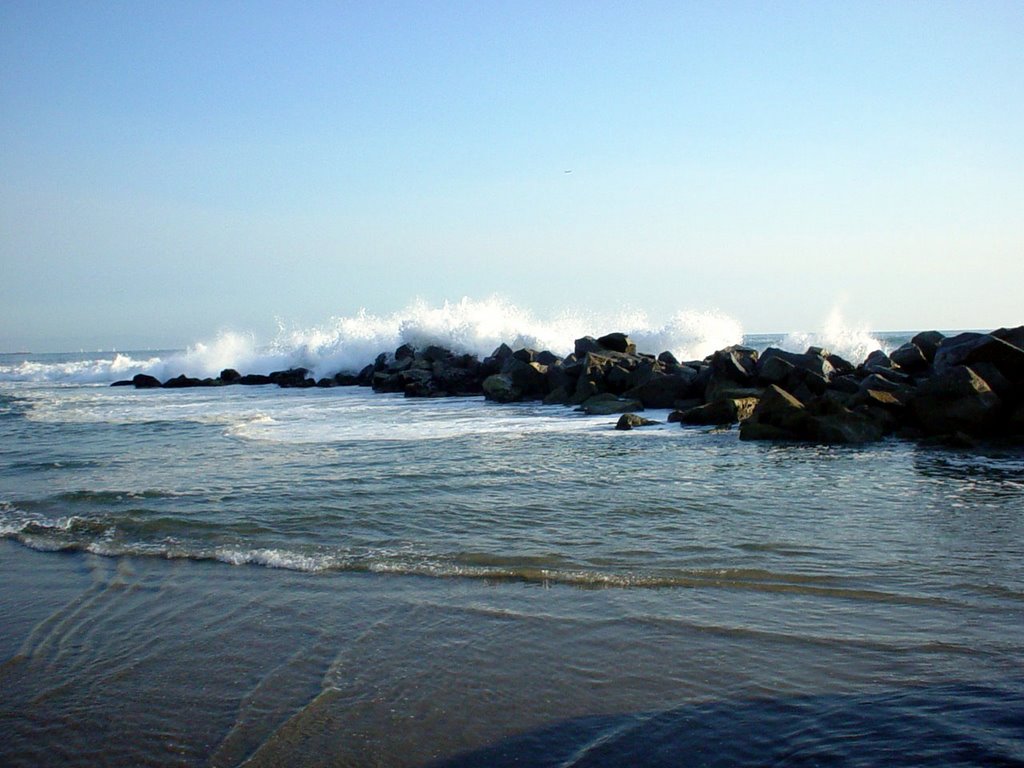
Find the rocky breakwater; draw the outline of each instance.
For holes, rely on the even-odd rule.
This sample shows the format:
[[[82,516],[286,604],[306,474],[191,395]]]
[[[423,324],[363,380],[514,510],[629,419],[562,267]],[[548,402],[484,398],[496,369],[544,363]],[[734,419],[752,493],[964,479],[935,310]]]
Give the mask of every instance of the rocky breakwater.
[[[966,444],[993,439],[1024,440],[1024,327],[981,333],[965,333],[947,338],[934,331],[919,334],[889,355],[877,350],[857,367],[816,347],[799,356],[770,348],[760,355],[741,348],[719,352],[722,393],[710,393],[705,406],[674,415],[674,419],[690,423],[710,409],[728,415],[735,410],[742,440],[802,440],[826,443],[857,443],[875,441],[888,435]],[[728,390],[729,377],[744,391]]]
[[[358,385],[411,397],[481,396],[498,403],[533,401],[571,406],[591,415],[623,414],[616,427],[628,430],[655,422],[634,415],[645,409],[673,409],[668,421],[689,425],[738,425],[743,440],[799,440],[829,443],[861,443],[893,435],[908,438],[950,440],[962,443],[994,438],[1024,439],[1024,326],[987,333],[965,333],[947,338],[934,331],[922,333],[889,355],[878,349],[857,365],[816,346],[800,354],[769,347],[761,353],[743,346],[726,347],[703,360],[680,362],[669,351],[656,355],[640,353],[625,333],[576,339],[573,352],[564,358],[549,352],[503,345],[483,359],[437,346],[401,346],[391,354],[383,353],[358,373],[341,373],[329,378],[313,379],[306,368],[294,368],[265,375],[244,375],[227,368],[215,380],[178,376],[163,383],[144,374],[114,384],[147,388],[271,384],[294,388]]]

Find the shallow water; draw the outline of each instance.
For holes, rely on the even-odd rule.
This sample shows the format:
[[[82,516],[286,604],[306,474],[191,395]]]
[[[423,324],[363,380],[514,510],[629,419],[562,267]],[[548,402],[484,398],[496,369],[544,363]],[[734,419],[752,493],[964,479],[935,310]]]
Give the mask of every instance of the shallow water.
[[[0,641],[0,763],[18,765],[431,765],[1024,764],[1024,453],[1007,451],[967,453],[894,442],[851,448],[741,443],[735,431],[664,426],[617,433],[613,417],[585,417],[562,407],[491,405],[479,399],[412,401],[355,389],[285,390],[267,387],[151,391],[21,382],[0,388],[0,610],[7,625]]]

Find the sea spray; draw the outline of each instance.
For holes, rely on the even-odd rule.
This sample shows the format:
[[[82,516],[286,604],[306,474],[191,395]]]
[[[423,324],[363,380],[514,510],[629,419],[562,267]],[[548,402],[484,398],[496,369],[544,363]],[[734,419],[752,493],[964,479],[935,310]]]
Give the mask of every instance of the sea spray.
[[[182,374],[198,377],[216,377],[223,368],[234,368],[244,373],[264,373],[294,367],[306,367],[317,377],[360,370],[382,352],[390,353],[404,343],[420,348],[432,344],[483,358],[504,342],[514,348],[526,347],[549,350],[563,356],[573,352],[575,338],[618,331],[630,334],[640,351],[654,354],[668,350],[681,360],[701,359],[717,349],[742,342],[742,327],[738,321],[719,311],[680,310],[665,322],[652,321],[645,312],[627,309],[605,313],[588,310],[567,310],[543,318],[498,296],[478,300],[468,298],[433,306],[419,300],[390,315],[376,315],[362,309],[353,316],[335,317],[316,327],[286,327],[280,323],[277,336],[267,344],[248,334],[225,330],[209,341],[197,342],[183,351],[140,357],[123,354],[55,362],[22,362],[0,366],[0,381],[32,381],[62,383],[106,383],[144,373],[163,380]]]
[[[864,325],[848,323],[839,309],[835,308],[830,313],[818,332],[791,332],[782,339],[779,346],[786,351],[803,352],[812,346],[822,347],[856,364],[864,360],[872,352],[876,350],[890,351],[889,346],[870,333]]]

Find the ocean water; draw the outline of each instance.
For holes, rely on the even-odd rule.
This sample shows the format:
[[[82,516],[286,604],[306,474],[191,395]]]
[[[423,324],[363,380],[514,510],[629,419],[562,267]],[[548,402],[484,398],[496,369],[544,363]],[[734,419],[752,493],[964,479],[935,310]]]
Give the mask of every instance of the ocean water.
[[[1007,449],[969,452],[891,441],[857,448],[741,443],[735,431],[662,425],[618,433],[612,417],[588,417],[559,406],[490,404],[481,399],[411,400],[354,388],[291,390],[263,387],[140,391],[104,385],[142,370],[205,375],[202,364],[256,372],[296,361],[335,366],[352,335],[342,329],[329,342],[238,348],[236,360],[215,361],[208,347],[172,352],[0,356],[0,765],[688,766],[713,765],[1024,765],[1024,454]],[[712,317],[701,342],[800,345],[823,341],[852,357],[864,346],[893,347],[910,334],[734,337],[737,328]],[[694,343],[693,325],[649,333],[680,348]],[[450,324],[428,338],[455,341]]]

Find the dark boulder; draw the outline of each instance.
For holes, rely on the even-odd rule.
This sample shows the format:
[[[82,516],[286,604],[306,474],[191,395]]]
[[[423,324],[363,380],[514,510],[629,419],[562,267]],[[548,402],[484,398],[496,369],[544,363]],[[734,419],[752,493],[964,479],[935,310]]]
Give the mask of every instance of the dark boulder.
[[[929,369],[930,365],[929,361],[920,347],[912,343],[907,343],[895,350],[890,356],[892,362],[902,370],[912,374],[916,374],[925,372]]]
[[[582,358],[589,353],[599,353],[605,350],[596,339],[590,336],[586,336],[575,340],[574,345],[574,353],[577,358]]]
[[[132,386],[133,384],[132,380],[119,380],[110,384],[111,387],[121,387]]]
[[[804,404],[792,395],[776,385],[770,385],[764,392],[750,417],[741,424],[740,437],[744,440],[798,439],[809,432],[810,417]]]
[[[632,373],[628,368],[614,363],[603,369],[603,379],[606,390],[619,396],[627,390],[633,384]]]
[[[981,340],[968,351],[964,359],[964,363],[970,366],[980,363],[987,363],[995,366],[1008,379],[1013,382],[1024,381],[1024,349],[1005,340],[989,334],[985,339]]]
[[[636,346],[625,333],[614,332],[597,338],[597,342],[603,349],[620,353],[632,355],[636,353]]]
[[[535,362],[524,362],[518,358],[512,358],[503,366],[502,373],[508,376],[522,397],[531,397],[542,398],[547,392],[547,367]]]
[[[220,381],[225,384],[236,384],[241,377],[241,374],[236,370],[232,368],[227,368],[222,370],[219,376]]]
[[[759,393],[751,390],[756,381],[758,354],[755,350],[740,346],[733,346],[717,351],[712,355],[710,363],[710,375],[704,390],[704,396],[707,403],[722,398],[755,395]]]
[[[646,408],[655,408],[659,409],[675,407],[677,402],[696,396],[701,392],[696,385],[697,375],[692,369],[680,367],[678,373],[666,374],[653,377],[645,383],[627,390],[623,396],[639,400],[643,403]]]
[[[415,348],[406,343],[401,345],[395,350],[394,357],[396,361],[405,360],[410,360],[414,358],[416,354]]]
[[[373,376],[376,371],[375,364],[369,364],[362,369],[356,376],[357,385],[360,386],[368,387],[372,385]]]
[[[270,373],[269,378],[271,382],[283,388],[303,388],[315,386],[315,380],[308,377],[309,372],[307,368],[298,367],[280,371],[275,371]]]
[[[1024,348],[1024,326],[1020,326],[1013,328],[1001,328],[992,332],[991,335],[1009,343],[1019,348]]]
[[[273,383],[269,376],[260,374],[248,374],[240,377],[235,383],[237,384],[250,386],[255,385],[265,385]]]
[[[713,374],[730,380],[739,384],[746,385],[753,383],[757,370],[758,354],[755,350],[742,346],[736,345],[714,352],[710,362]]]
[[[619,398],[609,393],[603,393],[591,397],[581,404],[580,410],[589,415],[611,415],[644,410],[643,404],[639,400]]]
[[[357,386],[360,382],[359,376],[355,374],[338,372],[334,377],[334,380],[337,386]]]
[[[514,351],[507,344],[503,343],[490,354],[491,355],[484,359],[483,364],[484,369],[487,371],[488,375],[499,372],[506,362],[513,357]]]
[[[659,424],[658,421],[645,418],[633,413],[626,413],[621,416],[616,424],[615,429],[620,430],[630,430],[639,427],[655,425]]]
[[[765,392],[750,418],[740,424],[740,437],[744,440],[796,440],[826,443],[862,443],[881,439],[886,431],[883,424],[866,412],[850,409],[835,397],[818,397],[806,405],[792,395],[773,384]]]
[[[758,376],[763,378],[762,370],[773,360],[782,360],[794,367],[812,373],[827,380],[834,374],[834,368],[825,355],[823,350],[813,347],[803,354],[788,352],[780,349],[768,347],[756,360],[756,371]]]
[[[522,390],[515,386],[511,376],[507,374],[499,373],[487,377],[482,383],[483,392],[486,399],[501,403],[507,403],[517,401],[522,398]]]
[[[985,381],[967,366],[957,366],[948,369],[922,383],[910,403],[914,415],[921,428],[927,433],[932,435],[962,433],[977,436],[985,436],[991,434],[996,426],[996,418],[1001,405],[1000,400]]]
[[[953,367],[964,364],[966,358],[971,351],[990,337],[986,334],[974,332],[967,332],[944,338],[937,348],[934,358],[934,365],[936,373],[942,373]]]
[[[927,331],[916,334],[911,340],[911,343],[919,348],[927,361],[930,363],[934,361],[935,355],[939,346],[945,338],[943,334],[937,331]]]
[[[572,399],[572,395],[566,386],[558,386],[551,389],[549,393],[543,399],[544,405],[569,405]]]
[[[761,383],[766,385],[773,384],[783,385],[797,368],[794,364],[780,356],[774,355],[766,358],[762,358],[758,363],[758,378]]]
[[[158,379],[150,375],[144,374],[137,374],[131,380],[134,387],[140,389],[159,388],[161,384]]]
[[[163,383],[163,387],[169,389],[188,388],[204,386],[203,380],[186,376],[183,374],[170,379]]]
[[[806,439],[829,444],[858,444],[880,440],[890,428],[887,419],[875,417],[867,409],[853,410],[830,398],[820,398],[807,405],[811,416],[811,430]]]
[[[691,425],[722,425],[739,423],[747,420],[752,414],[758,402],[757,398],[750,397],[746,398],[725,398],[704,405],[673,413],[669,420]]]
[[[523,362],[528,363],[536,362],[539,353],[535,350],[530,348],[522,348],[513,352],[512,357]]]
[[[825,353],[824,357],[832,367],[833,371],[832,378],[843,375],[851,374],[856,371],[856,366],[839,355],[832,353]]]

